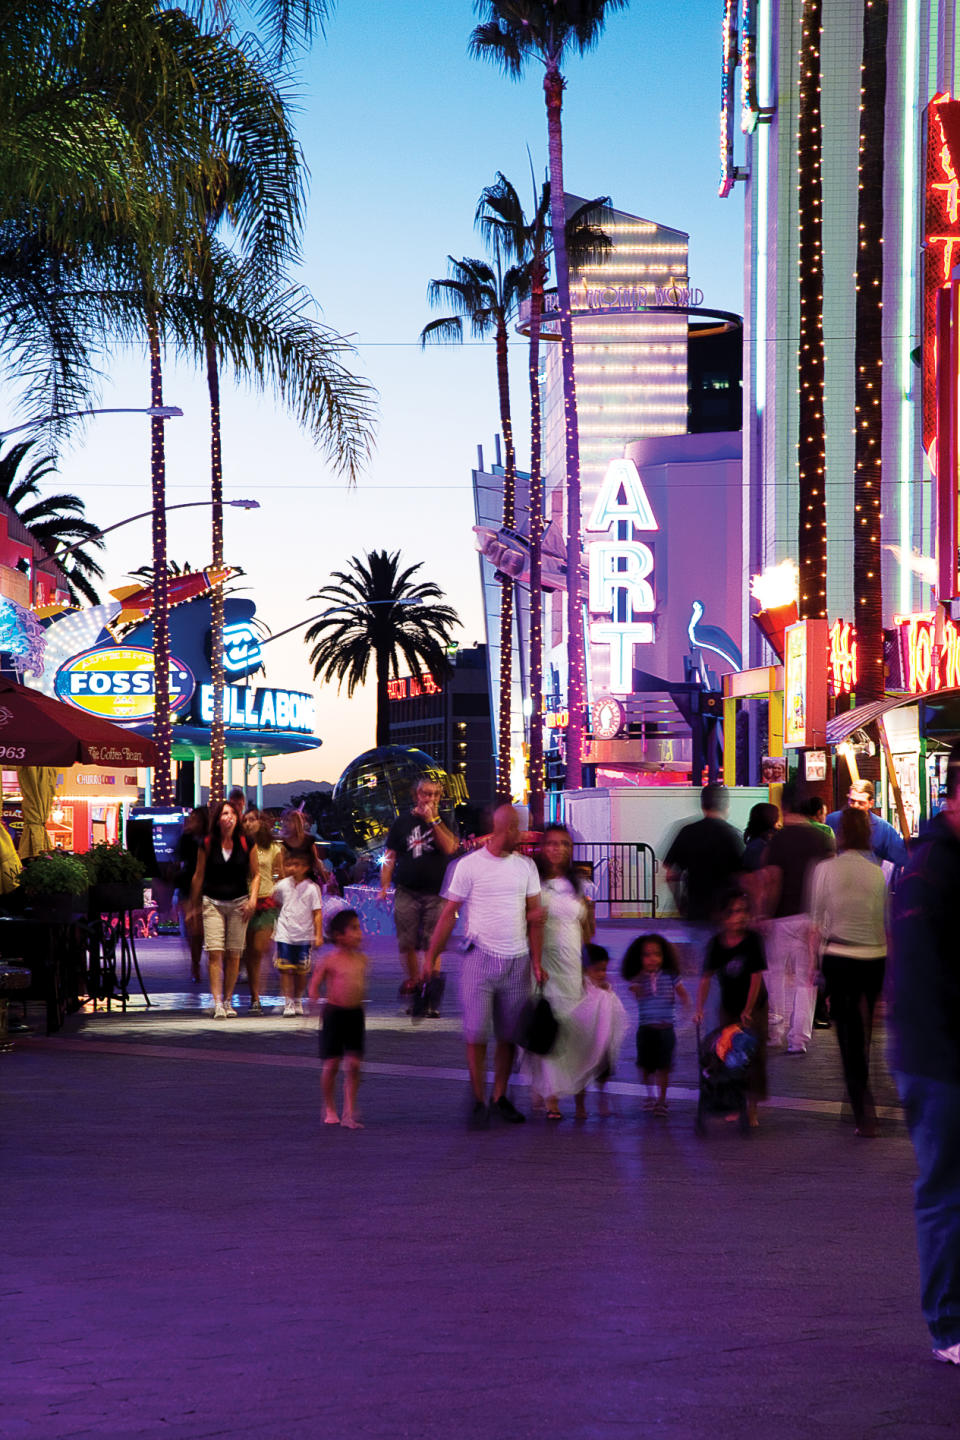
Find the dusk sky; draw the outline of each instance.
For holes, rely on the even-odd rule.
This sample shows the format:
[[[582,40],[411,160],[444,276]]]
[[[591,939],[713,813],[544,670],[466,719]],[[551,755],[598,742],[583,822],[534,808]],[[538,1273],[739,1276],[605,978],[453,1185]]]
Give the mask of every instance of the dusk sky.
[[[423,0],[417,7],[341,0],[327,30],[301,65],[299,129],[311,176],[302,278],[316,296],[326,323],[355,338],[358,368],[380,392],[380,419],[374,457],[352,493],[273,401],[224,385],[225,493],[259,500],[260,512],[228,511],[225,558],[243,568],[260,616],[276,631],[317,612],[307,597],[351,557],[373,548],[400,549],[406,563],[424,562],[422,578],[438,581],[463,620],[461,644],[484,639],[470,482],[479,442],[490,460],[498,424],[493,345],[418,350],[417,335],[427,319],[426,282],[446,274],[446,257],[482,253],[472,220],[480,190],[502,169],[525,197],[531,192],[528,145],[539,181],[547,163],[540,67],[516,84],[466,55],[474,14],[469,0]],[[727,201],[717,199],[721,10],[718,0],[689,0],[671,7],[635,0],[628,12],[612,16],[598,51],[568,68],[564,122],[566,189],[585,196],[608,194],[617,207],[690,233],[690,277],[710,306],[739,311],[742,303],[742,205],[739,190]],[[140,416],[102,416],[62,455],[60,487],[83,495],[91,518],[105,526],[149,506],[149,425]],[[373,686],[350,702],[333,687],[316,687],[322,750],[269,762],[266,779],[335,780],[350,758],[373,744]],[[203,498],[209,489],[207,403],[202,377],[168,363],[165,398],[186,412],[167,426],[169,503]],[[131,349],[113,358],[103,405],[149,404],[146,357]],[[209,562],[209,526],[203,510],[170,516],[169,556],[198,568]],[[149,523],[142,521],[109,538],[106,586],[123,585],[127,571],[149,560]],[[269,682],[303,690],[314,687],[305,647],[296,634],[269,649]],[[512,346],[518,462],[526,465],[524,341]]]

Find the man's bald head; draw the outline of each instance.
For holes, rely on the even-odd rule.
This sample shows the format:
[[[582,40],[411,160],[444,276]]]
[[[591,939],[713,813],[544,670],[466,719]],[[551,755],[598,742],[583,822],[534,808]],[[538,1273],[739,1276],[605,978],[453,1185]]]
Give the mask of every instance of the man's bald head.
[[[496,808],[493,817],[493,824],[492,837],[496,847],[507,851],[515,849],[519,842],[520,834],[519,818],[515,807],[510,804],[504,804]]]

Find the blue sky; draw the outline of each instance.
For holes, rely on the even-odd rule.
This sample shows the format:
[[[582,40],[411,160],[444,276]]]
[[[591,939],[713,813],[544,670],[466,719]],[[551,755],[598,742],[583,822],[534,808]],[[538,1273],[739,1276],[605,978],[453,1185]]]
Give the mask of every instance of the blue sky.
[[[539,66],[518,84],[466,56],[473,16],[471,0],[424,0],[416,7],[373,0],[339,0],[327,33],[299,65],[300,133],[311,176],[302,278],[318,299],[325,322],[356,339],[358,367],[381,392],[377,449],[356,490],[349,492],[274,401],[225,386],[223,415],[226,494],[259,499],[260,512],[227,512],[226,560],[244,567],[260,615],[277,631],[315,612],[307,597],[352,555],[374,548],[397,549],[443,587],[464,621],[462,643],[483,639],[469,474],[480,442],[489,457],[498,414],[492,346],[419,350],[416,337],[427,319],[426,282],[445,273],[446,257],[480,254],[472,219],[480,191],[501,168],[525,195],[530,187],[527,145],[539,177],[546,167],[546,137]],[[588,196],[610,194],[615,206],[690,232],[691,281],[703,290],[707,306],[741,309],[743,232],[740,190],[724,202],[717,198],[721,0],[686,0],[670,7],[635,0],[627,12],[612,16],[599,49],[569,66],[564,116],[566,189]],[[149,425],[140,416],[103,416],[63,455],[60,481],[85,497],[90,517],[105,526],[149,505]],[[266,778],[336,779],[346,762],[373,742],[373,694],[347,698],[324,686],[317,689],[321,751],[270,762]],[[167,426],[169,501],[202,499],[209,485],[205,390],[198,375],[169,365],[165,397],[186,412]],[[113,358],[102,404],[149,404],[145,358],[130,350]],[[106,564],[108,585],[123,584],[126,572],[149,559],[149,525],[143,522],[112,536]],[[170,517],[170,555],[198,566],[209,561],[209,542],[203,510]],[[270,683],[308,689],[313,685],[304,645],[295,635],[270,647]],[[528,458],[522,411],[524,351],[519,338],[513,349],[519,462]]]

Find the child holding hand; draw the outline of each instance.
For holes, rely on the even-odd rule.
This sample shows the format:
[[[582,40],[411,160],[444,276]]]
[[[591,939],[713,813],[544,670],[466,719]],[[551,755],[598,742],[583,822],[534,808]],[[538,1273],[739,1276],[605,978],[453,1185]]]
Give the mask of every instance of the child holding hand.
[[[667,1088],[676,1045],[675,1024],[677,998],[685,1005],[689,1005],[689,996],[680,978],[675,950],[669,941],[657,934],[645,934],[633,941],[622,959],[622,973],[638,1003],[637,1062],[648,1088],[646,1107],[661,1117],[667,1113]],[[655,1098],[654,1083],[658,1089]]]
[[[310,968],[311,947],[318,949],[322,943],[322,896],[319,886],[309,877],[310,861],[307,855],[291,853],[287,862],[287,875],[274,886],[273,897],[280,909],[275,931],[276,949],[274,964],[280,975],[285,1002],[283,1013],[285,1017],[304,1014],[302,1000]]]
[[[321,1024],[322,1089],[324,1105],[324,1123],[355,1130],[364,1128],[357,1113],[356,1103],[365,1038],[364,997],[368,957],[362,952],[363,935],[357,911],[345,908],[333,916],[328,925],[328,935],[333,948],[325,954],[314,971],[310,985],[310,999],[316,999],[323,985],[326,997]],[[342,1059],[345,1067],[342,1121],[336,1107],[336,1081]]]

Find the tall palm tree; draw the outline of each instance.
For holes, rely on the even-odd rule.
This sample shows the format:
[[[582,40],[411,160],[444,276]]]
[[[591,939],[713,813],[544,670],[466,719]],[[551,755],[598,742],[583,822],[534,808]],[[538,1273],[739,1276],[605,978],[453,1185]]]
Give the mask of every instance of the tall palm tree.
[[[433,307],[450,306],[454,313],[429,323],[420,334],[421,347],[431,343],[462,343],[464,319],[469,321],[472,334],[476,339],[494,335],[500,415],[505,454],[502,521],[505,528],[513,529],[516,522],[516,463],[511,414],[508,357],[508,326],[529,286],[529,271],[525,265],[506,264],[507,249],[501,232],[493,231],[493,264],[477,259],[448,257],[449,278],[430,280],[427,297]],[[500,799],[508,802],[512,795],[510,778],[513,618],[513,579],[504,573],[501,577],[500,651],[497,791]]]
[[[447,652],[452,628],[461,624],[453,608],[441,603],[444,594],[434,582],[412,582],[423,562],[400,570],[400,552],[370,551],[363,560],[351,556],[349,571],[333,571],[333,581],[309,597],[330,607],[305,631],[305,642],[313,645],[309,655],[314,667],[314,677],[347,685],[348,699],[366,679],[371,659],[374,665],[377,699],[376,746],[389,744],[388,679],[398,677],[401,658],[419,680],[425,669],[437,676],[448,674],[450,667]]]
[[[530,605],[528,674],[530,678],[530,731],[528,779],[531,827],[541,829],[544,817],[545,785],[543,742],[542,646],[542,542],[544,527],[541,444],[540,352],[544,295],[553,249],[550,221],[550,184],[545,181],[537,198],[534,181],[534,211],[528,221],[517,190],[500,171],[495,182],[483,192],[477,214],[478,225],[485,237],[499,232],[508,254],[525,266],[529,277],[529,337],[528,370],[531,423],[530,498],[529,509]],[[575,267],[603,258],[613,244],[600,227],[610,202],[608,197],[600,197],[577,208],[566,223],[565,236],[569,262]]]
[[[559,306],[566,439],[568,680],[567,787],[578,790],[582,782],[583,710],[585,701],[585,641],[579,584],[581,511],[579,444],[568,262],[565,239],[566,224],[562,137],[562,97],[566,82],[561,68],[569,54],[584,54],[598,44],[608,14],[625,8],[629,0],[476,0],[476,11],[485,18],[473,30],[469,46],[474,56],[492,59],[509,76],[519,80],[531,58],[543,64],[548,136],[551,220],[555,251],[554,260]]]
[[[79,496],[66,493],[42,495],[41,482],[57,472],[54,457],[44,454],[35,456],[25,471],[20,470],[38,442],[29,440],[14,444],[0,458],[0,498],[11,508],[33,537],[55,561],[68,547],[71,553],[58,562],[68,584],[68,589],[74,603],[80,604],[81,597],[93,604],[99,603],[99,597],[93,581],[103,578],[103,569],[88,551],[103,548],[104,543],[98,526],[86,518],[84,502]]]

